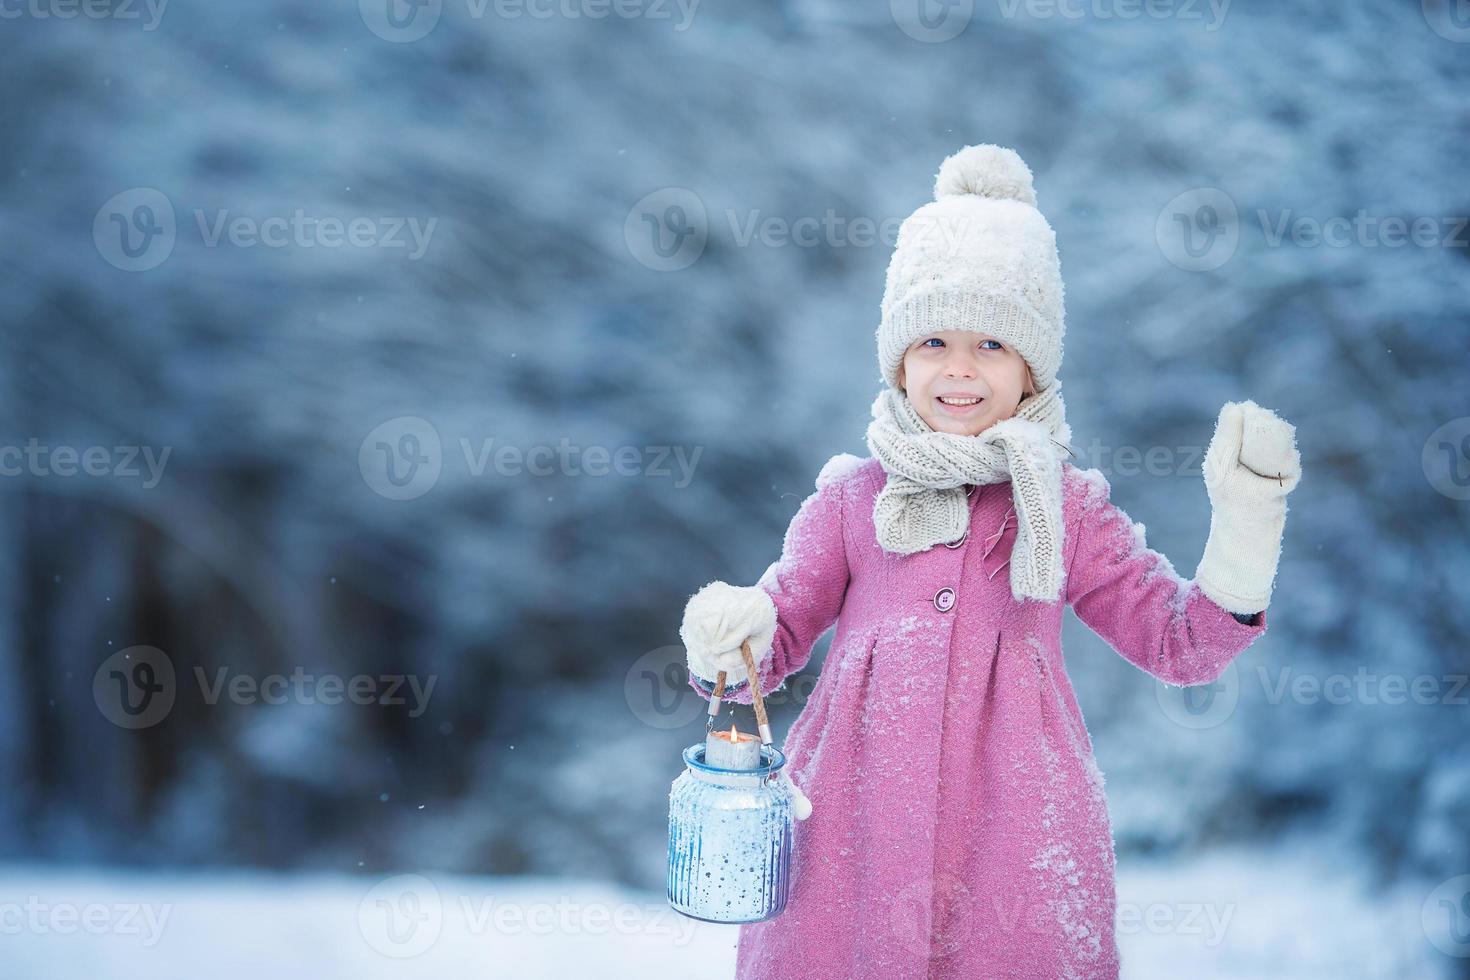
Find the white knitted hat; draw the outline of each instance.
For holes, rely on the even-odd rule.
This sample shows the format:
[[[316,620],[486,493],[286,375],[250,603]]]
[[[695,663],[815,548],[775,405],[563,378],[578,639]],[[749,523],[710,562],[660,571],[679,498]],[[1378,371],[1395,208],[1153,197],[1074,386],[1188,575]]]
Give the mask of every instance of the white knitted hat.
[[[897,389],[898,371],[908,346],[928,333],[944,330],[970,330],[990,334],[1018,351],[1030,367],[1038,391],[1045,391],[1055,380],[1063,355],[1064,315],[1063,286],[1054,232],[1037,208],[1031,171],[1014,150],[990,144],[969,145],[943,161],[934,186],[935,201],[919,208],[902,223],[888,270],[876,343],[883,382]]]

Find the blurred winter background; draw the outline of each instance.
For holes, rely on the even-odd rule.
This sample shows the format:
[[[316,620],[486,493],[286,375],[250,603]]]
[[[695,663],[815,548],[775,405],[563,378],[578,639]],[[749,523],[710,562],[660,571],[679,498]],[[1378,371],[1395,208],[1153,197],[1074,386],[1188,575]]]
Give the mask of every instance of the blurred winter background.
[[[368,977],[731,974],[736,930],[677,917],[663,902],[667,792],[704,705],[685,689],[677,628],[685,598],[710,579],[754,583],[830,455],[859,453],[877,378],[872,334],[896,223],[928,198],[940,159],[969,142],[1009,144],[1027,159],[1061,249],[1070,325],[1063,376],[1078,453],[1185,575],[1200,556],[1209,516],[1197,462],[1222,401],[1252,397],[1297,425],[1306,473],[1292,505],[1269,632],[1210,690],[1166,691],[1069,618],[1067,663],[1106,774],[1119,854],[1120,938],[1128,977],[1470,977],[1470,384],[1469,11],[1461,0],[1303,5],[1112,0],[745,0],[380,0],[234,4],[154,0],[17,0],[0,5],[0,325],[0,670],[0,959],[5,977]],[[779,739],[820,670],[825,638],[807,670],[773,701]]]

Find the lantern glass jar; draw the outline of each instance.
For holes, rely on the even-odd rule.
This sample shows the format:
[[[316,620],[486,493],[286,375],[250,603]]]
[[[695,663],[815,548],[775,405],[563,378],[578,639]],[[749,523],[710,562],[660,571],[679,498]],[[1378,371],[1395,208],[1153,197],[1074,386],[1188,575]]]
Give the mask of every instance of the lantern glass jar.
[[[775,917],[784,909],[788,896],[794,823],[791,791],[779,777],[787,758],[773,746],[762,746],[760,766],[747,770],[724,769],[705,764],[705,745],[701,742],[683,750],[686,769],[674,782],[670,794],[668,881],[668,900],[677,911],[697,919],[720,923],[756,922]]]

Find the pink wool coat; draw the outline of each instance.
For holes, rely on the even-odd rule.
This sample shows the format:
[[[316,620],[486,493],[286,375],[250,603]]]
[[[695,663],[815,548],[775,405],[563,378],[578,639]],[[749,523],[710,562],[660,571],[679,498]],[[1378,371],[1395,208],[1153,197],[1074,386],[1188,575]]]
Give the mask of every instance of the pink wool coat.
[[[789,906],[774,919],[740,926],[737,959],[739,980],[789,978],[903,980],[919,978],[1117,978],[1120,969],[1115,937],[1115,856],[1101,773],[1064,665],[1060,642],[1063,602],[1017,601],[1010,592],[1008,561],[1017,526],[1009,482],[972,488],[970,531],[962,543],[903,557],[883,551],[876,540],[871,508],[887,477],[877,461],[841,455],[828,464],[786,532],[782,555],[759,580],[777,609],[777,629],[759,681],[764,695],[808,662],[814,643],[835,622],[836,632],[820,676],[784,743],[793,779],[812,798],[813,814],[796,825]],[[1245,626],[1175,573],[1167,558],[1145,546],[1141,529],[1111,502],[1103,475],[1064,464],[1064,600],[1088,626],[1134,665],[1175,686],[1210,682],[1266,629],[1264,614]],[[748,685],[730,699],[750,704]]]

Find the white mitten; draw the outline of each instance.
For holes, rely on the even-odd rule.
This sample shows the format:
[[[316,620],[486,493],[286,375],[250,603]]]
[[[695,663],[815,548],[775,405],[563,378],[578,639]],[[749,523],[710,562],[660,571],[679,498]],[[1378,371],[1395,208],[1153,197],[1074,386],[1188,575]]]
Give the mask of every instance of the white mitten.
[[[758,586],[737,587],[718,580],[706,585],[693,595],[686,606],[680,635],[686,650],[690,672],[714,685],[721,670],[727,671],[727,687],[748,679],[740,644],[748,639],[758,672],[771,651],[777,619],[775,606],[767,592]]]
[[[1203,463],[1204,480],[1212,508],[1209,536],[1194,578],[1204,593],[1227,612],[1246,614],[1264,610],[1269,604],[1280,554],[1286,511],[1286,496],[1298,485],[1301,471],[1294,426],[1250,400],[1224,404]]]

